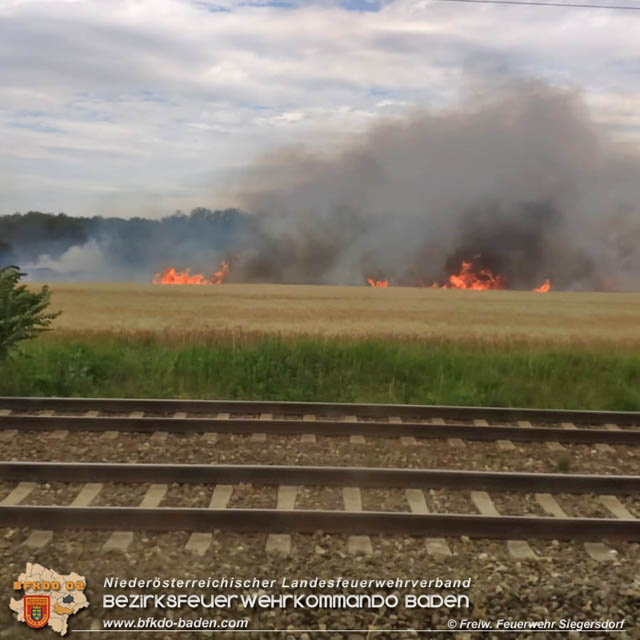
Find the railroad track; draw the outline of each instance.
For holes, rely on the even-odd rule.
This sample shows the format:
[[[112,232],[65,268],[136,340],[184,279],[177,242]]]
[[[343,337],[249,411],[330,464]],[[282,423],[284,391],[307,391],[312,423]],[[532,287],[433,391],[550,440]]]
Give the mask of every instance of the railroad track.
[[[623,502],[640,491],[640,476],[559,474],[374,468],[237,465],[112,464],[67,462],[13,462],[0,463],[0,482],[16,483],[0,503],[0,522],[9,527],[33,528],[25,543],[36,548],[48,543],[54,530],[66,528],[112,531],[104,548],[125,550],[137,530],[192,532],[186,547],[197,553],[206,553],[214,529],[267,533],[267,549],[289,552],[292,532],[346,534],[353,552],[371,553],[371,534],[396,534],[424,536],[431,553],[448,554],[447,537],[454,536],[506,539],[510,553],[517,558],[536,558],[536,554],[525,539],[569,539],[585,541],[587,552],[599,561],[613,558],[604,541],[640,541],[640,523]],[[463,440],[494,441],[505,450],[515,442],[546,442],[550,449],[583,442],[613,453],[610,445],[640,445],[640,413],[424,406],[164,400],[35,398],[0,398],[0,440],[9,443],[22,431],[54,431],[64,440],[70,433],[103,432],[117,438],[119,433],[135,432],[164,437],[169,433],[202,433],[214,443],[217,433],[241,433],[265,438],[270,434],[300,435],[312,443],[316,436],[349,436],[354,443],[362,443],[365,437],[400,437],[407,446],[421,439],[448,439],[450,444],[464,447]],[[235,488],[242,484],[277,487],[277,497],[269,508],[228,507]],[[341,489],[344,508],[295,508],[300,487],[329,487]],[[138,506],[94,505],[106,483],[148,487]],[[76,495],[69,504],[24,504],[39,486],[66,482]],[[428,506],[424,490],[464,491],[472,507],[458,512]],[[565,493],[595,501],[608,517],[568,517],[557,496]],[[363,510],[361,490],[403,490],[403,505],[388,509]],[[538,515],[504,515],[499,512],[501,496],[507,492],[534,495]],[[211,485],[208,507],[187,505],[190,485]],[[169,488],[177,482],[185,496],[184,505],[163,506]]]
[[[383,405],[167,400],[34,398],[0,398],[0,431],[5,431],[5,439],[19,431],[183,433],[221,433],[326,436],[388,437],[513,442],[551,442],[558,444],[640,445],[640,414],[628,412],[601,412],[403,405]]]
[[[452,420],[465,420],[477,418],[508,421],[529,420],[541,423],[552,423],[571,422],[578,424],[603,424],[631,425],[640,426],[640,412],[565,410],[483,407],[464,407],[429,405],[318,403],[251,401],[203,400],[151,399],[125,399],[0,397],[0,408],[18,411],[48,410],[69,412],[82,412],[90,410],[109,412],[129,412],[136,411],[171,414],[181,412],[215,414],[221,412],[259,414],[265,413],[294,415],[313,414],[317,416],[332,416],[353,415],[371,418],[386,418],[390,416],[399,416],[403,418],[440,418]]]
[[[640,523],[616,496],[637,494],[640,487],[640,476],[584,475],[363,468],[246,465],[193,465],[0,462],[0,482],[20,482],[0,504],[0,522],[9,527],[47,527],[46,531],[39,529],[32,547],[48,541],[55,529],[93,529],[116,532],[105,543],[106,548],[119,548],[123,539],[129,544],[135,530],[194,532],[187,546],[204,554],[214,529],[268,533],[267,546],[287,553],[291,545],[289,534],[321,531],[334,534],[348,534],[356,550],[371,551],[370,534],[397,534],[422,536],[440,553],[449,554],[445,538],[455,536],[507,539],[512,556],[534,559],[535,553],[524,539],[623,540],[640,540]],[[429,513],[423,490],[433,489],[466,490],[479,513]],[[299,486],[341,487],[345,510],[294,509]],[[144,483],[149,485],[139,506],[90,506],[102,490],[102,483]],[[277,503],[271,508],[227,508],[235,484],[278,486]],[[495,495],[506,492],[534,493],[539,506],[548,516],[512,516],[499,513],[488,491]],[[72,482],[78,495],[70,505],[21,505],[38,483]],[[360,490],[365,488],[405,489],[405,511],[363,511]],[[170,483],[180,483],[182,493],[188,495],[190,485],[213,485],[209,507],[161,507]],[[611,517],[567,517],[554,494],[588,494],[607,509]],[[586,549],[599,560],[610,559],[609,551],[602,542],[592,543]]]

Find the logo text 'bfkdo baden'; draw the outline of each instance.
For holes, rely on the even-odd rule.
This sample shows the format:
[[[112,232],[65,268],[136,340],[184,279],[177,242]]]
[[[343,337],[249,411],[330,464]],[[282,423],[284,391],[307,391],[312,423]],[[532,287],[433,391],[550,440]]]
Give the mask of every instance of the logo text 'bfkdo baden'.
[[[66,575],[50,570],[39,564],[27,563],[25,572],[20,575],[13,585],[14,591],[23,591],[25,596],[21,599],[11,598],[9,608],[17,614],[17,620],[24,623],[33,628],[41,628],[47,625],[62,636],[66,635],[68,628],[67,621],[70,616],[75,614],[80,610],[90,605],[84,594],[86,583],[84,576],[73,573]]]

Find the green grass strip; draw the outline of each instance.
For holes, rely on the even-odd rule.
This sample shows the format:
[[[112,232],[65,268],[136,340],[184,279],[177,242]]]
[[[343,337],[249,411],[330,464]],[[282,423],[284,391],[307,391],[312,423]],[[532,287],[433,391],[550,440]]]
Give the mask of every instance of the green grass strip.
[[[450,342],[401,342],[267,337],[248,341],[182,345],[154,339],[98,338],[78,340],[35,340],[0,364],[0,395],[102,397],[190,398],[346,402],[402,403],[592,409],[597,410],[640,410],[640,352],[606,347],[548,346],[520,344],[481,344]]]

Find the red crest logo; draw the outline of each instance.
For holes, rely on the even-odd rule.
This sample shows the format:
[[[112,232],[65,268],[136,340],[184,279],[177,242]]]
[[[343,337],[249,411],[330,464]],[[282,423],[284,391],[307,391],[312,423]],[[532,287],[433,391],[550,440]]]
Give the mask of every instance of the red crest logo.
[[[24,595],[24,616],[26,624],[33,628],[41,628],[45,626],[49,620],[50,614],[50,596],[46,596]]]

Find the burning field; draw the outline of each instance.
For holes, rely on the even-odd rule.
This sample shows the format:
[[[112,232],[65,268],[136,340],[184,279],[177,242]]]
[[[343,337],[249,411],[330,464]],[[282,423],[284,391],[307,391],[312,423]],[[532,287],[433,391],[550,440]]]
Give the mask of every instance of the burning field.
[[[434,281],[429,287],[433,288],[450,289],[485,290],[507,289],[505,278],[501,274],[493,275],[489,269],[479,268],[475,271],[472,263],[478,261],[480,256],[474,256],[473,261],[463,261],[458,272],[450,275],[446,283],[441,285]],[[156,285],[218,285],[223,284],[229,272],[229,265],[228,261],[222,261],[217,271],[213,272],[210,277],[200,274],[191,274],[188,268],[184,271],[176,271],[175,267],[170,267],[154,275],[152,283]],[[378,288],[387,288],[391,285],[388,279],[378,280],[370,277],[366,279],[366,284],[371,287]],[[532,290],[538,293],[545,293],[551,290],[551,281],[547,278],[541,285]],[[423,283],[415,286],[424,287]]]
[[[64,310],[51,332],[26,345],[24,356],[0,364],[0,394],[45,396],[222,398],[456,404],[640,410],[640,350],[637,329],[640,324],[640,294],[554,292],[543,295],[530,291],[487,290],[480,291],[392,286],[386,288],[276,285],[171,286],[124,284],[54,283],[52,308]]]
[[[0,394],[249,398],[331,401],[398,402],[640,410],[640,155],[594,121],[579,94],[532,83],[511,90],[478,96],[446,112],[417,111],[371,124],[366,131],[345,136],[343,144],[326,149],[284,148],[266,154],[236,176],[228,199],[240,208],[221,211],[196,210],[159,219],[72,219],[40,214],[0,220],[13,235],[0,245],[0,257],[53,284],[53,308],[63,310],[52,331],[28,346],[30,356],[10,371],[0,369]],[[64,231],[50,241],[51,227]]]
[[[569,342],[627,344],[639,341],[637,329],[640,324],[640,294],[556,292],[540,295],[531,291],[510,291],[495,289],[472,291],[454,288],[356,286],[348,287],[285,285],[245,285],[226,283],[220,286],[167,286],[91,283],[54,283],[53,307],[64,311],[56,321],[56,331],[50,336],[103,335],[154,336],[188,342],[225,337],[235,332],[291,338],[302,335],[391,341],[395,339],[473,341],[483,344],[515,341],[561,344]],[[195,274],[199,285],[210,278]]]

